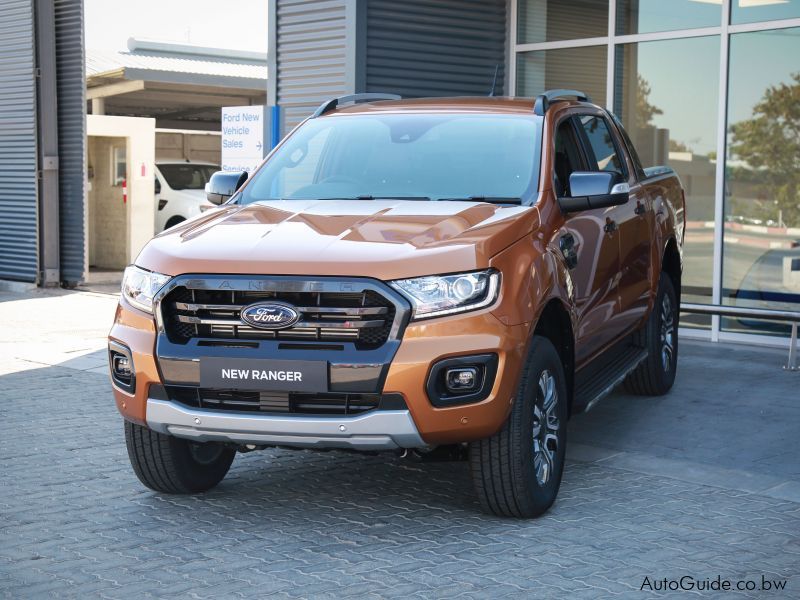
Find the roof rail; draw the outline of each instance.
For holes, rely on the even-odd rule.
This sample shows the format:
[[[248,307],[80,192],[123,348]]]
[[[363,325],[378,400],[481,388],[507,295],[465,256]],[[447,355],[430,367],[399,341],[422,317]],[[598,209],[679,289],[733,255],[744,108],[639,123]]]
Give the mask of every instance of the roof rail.
[[[578,101],[585,102],[592,102],[591,98],[583,92],[577,90],[563,89],[546,90],[543,94],[537,96],[534,105],[534,113],[539,116],[544,116],[549,107],[550,103],[555,100],[560,99],[566,96],[574,96]]]
[[[336,108],[338,105],[353,102],[365,102],[381,100],[401,100],[401,96],[395,94],[375,93],[359,93],[339,97],[328,100],[322,103],[313,114],[312,117],[318,117]]]

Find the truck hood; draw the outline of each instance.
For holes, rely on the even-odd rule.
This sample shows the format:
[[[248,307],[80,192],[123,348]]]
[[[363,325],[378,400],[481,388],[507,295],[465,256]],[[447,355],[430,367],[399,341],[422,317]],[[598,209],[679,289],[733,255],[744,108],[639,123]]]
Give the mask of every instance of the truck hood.
[[[291,200],[253,203],[245,206],[224,206],[188,221],[157,236],[143,249],[136,262],[141,267],[170,275],[194,273],[367,276],[386,280],[432,274],[465,271],[487,267],[490,258],[539,226],[538,211],[535,207],[505,206],[474,202],[378,201],[319,201]]]

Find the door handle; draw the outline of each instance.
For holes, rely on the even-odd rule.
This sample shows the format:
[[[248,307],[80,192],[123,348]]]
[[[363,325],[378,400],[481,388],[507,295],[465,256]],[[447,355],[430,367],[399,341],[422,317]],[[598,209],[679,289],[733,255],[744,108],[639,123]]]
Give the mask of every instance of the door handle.
[[[635,207],[634,211],[636,215],[644,215],[646,211],[645,205],[640,201],[637,201],[636,207]]]
[[[561,251],[568,269],[572,269],[577,266],[578,258],[578,254],[575,245],[575,241],[574,237],[571,233],[567,233],[560,238],[559,243]]]
[[[606,218],[606,223],[604,226],[604,230],[607,234],[611,234],[618,229],[617,223],[613,220],[609,218]]]

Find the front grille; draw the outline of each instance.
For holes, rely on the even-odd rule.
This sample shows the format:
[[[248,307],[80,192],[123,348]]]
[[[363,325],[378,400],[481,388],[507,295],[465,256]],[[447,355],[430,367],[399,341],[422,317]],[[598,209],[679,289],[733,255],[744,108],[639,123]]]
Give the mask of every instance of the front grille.
[[[166,385],[164,389],[168,399],[190,407],[208,410],[298,414],[311,415],[329,415],[334,416],[355,415],[378,409],[406,409],[405,403],[401,396],[372,394],[324,393],[319,394],[268,392],[211,389],[189,386]]]
[[[305,341],[354,342],[358,348],[375,348],[385,343],[390,334],[396,311],[394,303],[372,289],[353,292],[335,292],[222,290],[194,289],[180,285],[167,294],[161,302],[161,307],[165,330],[171,341],[183,344],[192,338],[209,338],[254,340],[271,339]],[[254,302],[272,300],[291,304],[300,315],[299,321],[289,328],[277,330],[264,330],[252,327],[240,320],[241,310]]]

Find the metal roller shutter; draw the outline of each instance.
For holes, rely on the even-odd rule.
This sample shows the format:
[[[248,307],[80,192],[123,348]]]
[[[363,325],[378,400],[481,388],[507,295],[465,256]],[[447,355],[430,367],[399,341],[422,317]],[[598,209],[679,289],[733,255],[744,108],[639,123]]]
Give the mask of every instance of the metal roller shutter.
[[[33,5],[32,0],[0,0],[0,278],[23,281],[36,282],[38,275],[38,249],[36,97]]]
[[[488,95],[496,65],[500,64],[496,90],[497,95],[503,94],[506,28],[506,0],[407,0],[400,2],[389,0],[367,0],[366,91],[398,93],[405,97],[465,95]]]
[[[312,0],[277,0],[276,9],[276,72],[268,75],[276,81],[277,103],[282,107],[284,134],[310,114],[323,100],[353,92],[347,89],[347,53],[348,13],[347,0],[316,1]]]
[[[83,11],[83,0],[54,0],[55,20],[58,112],[60,231],[60,258],[61,280],[69,284],[79,283],[83,278],[86,269],[85,194],[85,135],[86,129],[85,106],[85,75]]]

